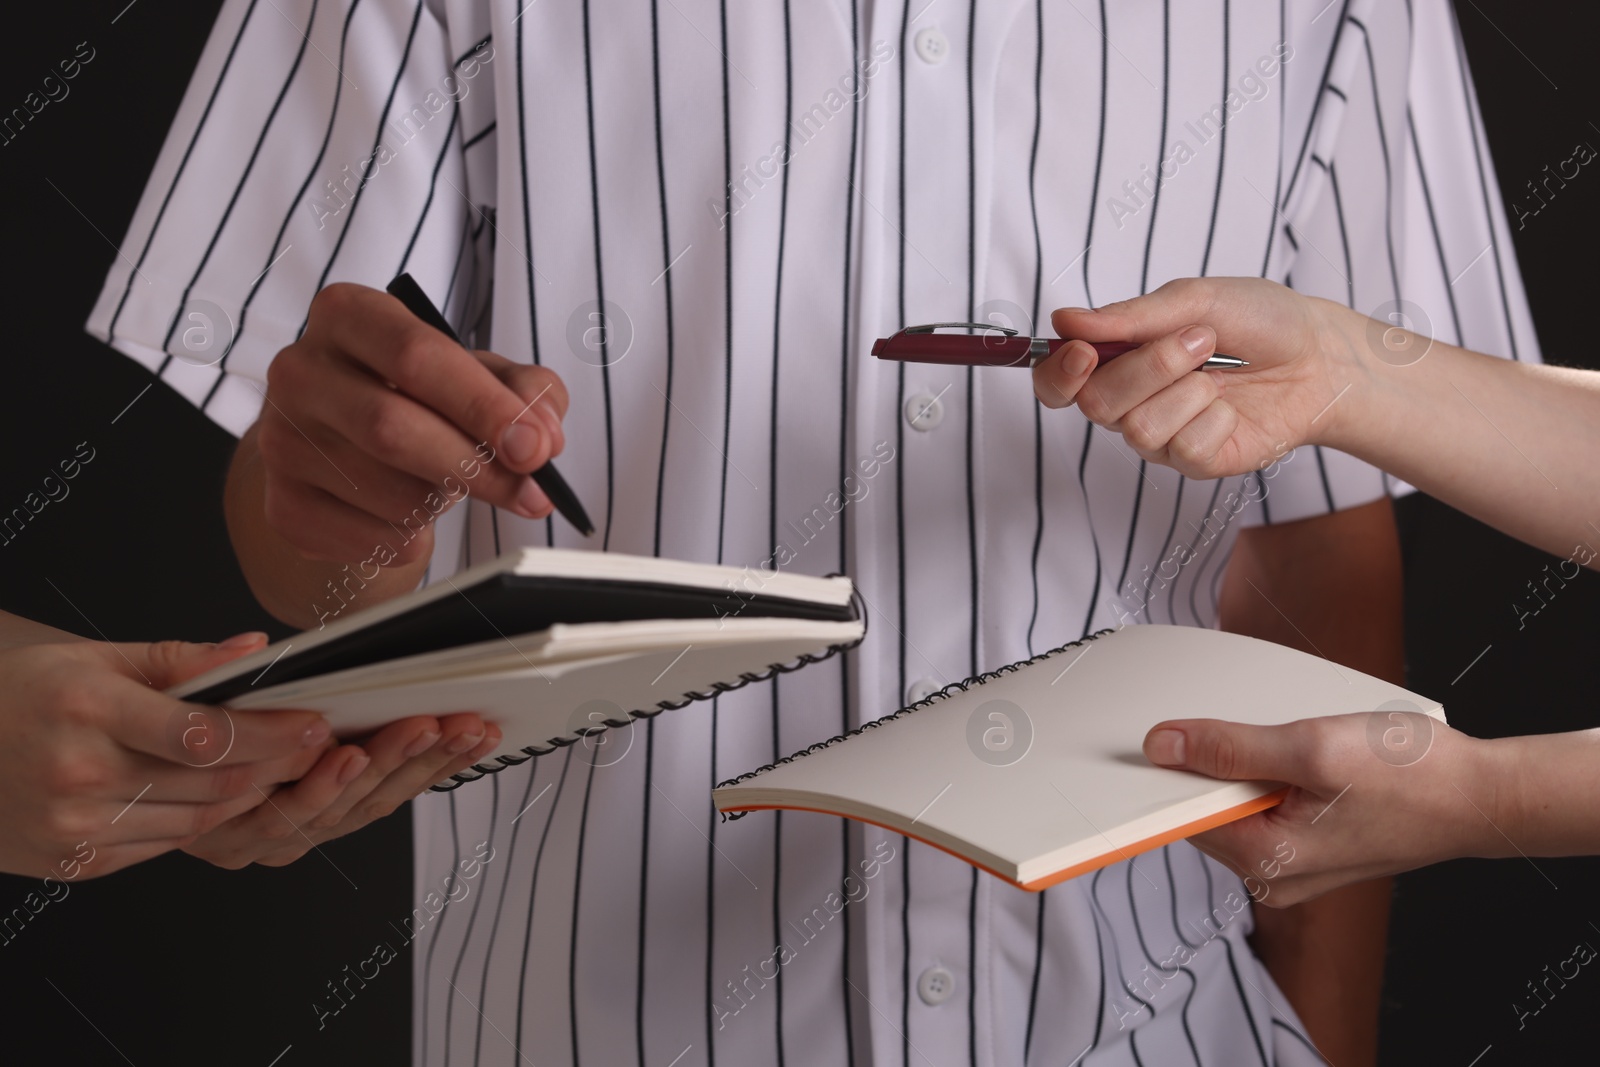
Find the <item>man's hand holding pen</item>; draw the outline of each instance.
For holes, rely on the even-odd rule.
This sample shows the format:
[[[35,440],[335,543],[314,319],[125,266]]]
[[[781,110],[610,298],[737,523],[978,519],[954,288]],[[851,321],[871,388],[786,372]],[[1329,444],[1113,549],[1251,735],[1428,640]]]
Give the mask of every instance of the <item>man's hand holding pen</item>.
[[[551,514],[551,502],[528,475],[561,451],[568,394],[555,373],[483,351],[470,352],[414,316],[396,297],[358,285],[332,284],[313,300],[305,333],[272,362],[256,442],[264,477],[266,521],[308,558],[350,563],[371,557],[375,545],[392,545],[395,563],[424,560],[432,550],[432,524],[417,522],[416,514],[435,516],[467,494],[533,520]],[[396,531],[416,532],[408,541]]]

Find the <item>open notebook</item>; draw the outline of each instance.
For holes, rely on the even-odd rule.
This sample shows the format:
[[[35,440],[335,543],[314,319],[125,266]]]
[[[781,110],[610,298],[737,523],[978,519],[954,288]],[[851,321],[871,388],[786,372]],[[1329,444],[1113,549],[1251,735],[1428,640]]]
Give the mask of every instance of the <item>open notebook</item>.
[[[457,780],[457,784],[595,734],[815,661],[860,641],[866,627],[847,577],[810,577],[618,554],[528,548],[293,637],[169,690],[174,697],[236,709],[301,708],[324,713],[339,737],[357,736],[409,715],[478,711],[499,724],[505,737],[499,749]]]
[[[1038,890],[1279,803],[1286,790],[1270,782],[1227,782],[1151,765],[1141,753],[1147,729],[1168,718],[1210,717],[1263,725],[1366,710],[1401,716],[1380,726],[1417,729],[1419,714],[1444,721],[1441,705],[1396,686],[1278,644],[1201,628],[1143,625],[1107,632],[952,686],[899,712],[716,787],[713,801],[724,814],[785,807],[835,814],[884,827],[934,845],[1025,889]]]

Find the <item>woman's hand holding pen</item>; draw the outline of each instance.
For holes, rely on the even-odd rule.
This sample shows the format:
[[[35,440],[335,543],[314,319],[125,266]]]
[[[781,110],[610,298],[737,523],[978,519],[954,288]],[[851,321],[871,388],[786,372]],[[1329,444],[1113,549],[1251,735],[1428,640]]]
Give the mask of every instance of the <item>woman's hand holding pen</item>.
[[[1035,392],[1042,403],[1053,409],[1075,403],[1090,421],[1122,434],[1137,454],[1195,478],[1215,478],[1261,468],[1302,443],[1326,441],[1343,414],[1333,402],[1358,371],[1342,309],[1259,279],[1187,279],[1169,283],[1147,295],[1094,310],[1060,309],[1051,318],[1058,335],[1088,341],[1140,339],[1147,344],[1097,371],[1093,349],[1082,343],[1067,344],[1033,368]],[[1248,368],[1193,372],[1218,349],[1249,361]]]
[[[1145,341],[1143,346],[1096,370],[1086,344],[1064,345],[1034,368],[1035,393],[1049,407],[1076,402],[1089,420],[1121,433],[1141,456],[1196,478],[1216,478],[1264,468],[1301,444],[1327,445],[1371,464],[1474,517],[1552,553],[1595,567],[1593,501],[1600,498],[1600,468],[1592,462],[1594,425],[1600,424],[1600,373],[1496,357],[1460,348],[1261,279],[1210,278],[1173,281],[1152,293],[1091,311],[1059,309],[1052,318],[1062,337]],[[1241,369],[1193,374],[1213,344],[1250,363]],[[1190,329],[1199,346],[1189,355],[1179,339]]]

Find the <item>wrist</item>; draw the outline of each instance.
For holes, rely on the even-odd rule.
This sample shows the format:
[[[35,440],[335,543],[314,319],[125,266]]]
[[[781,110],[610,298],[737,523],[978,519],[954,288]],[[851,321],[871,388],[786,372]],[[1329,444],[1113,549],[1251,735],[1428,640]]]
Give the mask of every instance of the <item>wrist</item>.
[[[1511,858],[1521,854],[1514,843],[1527,837],[1527,817],[1526,738],[1477,739],[1463,737],[1467,744],[1465,773],[1452,790],[1460,789],[1470,804],[1458,804],[1463,832],[1457,855],[1493,859]]]
[[[0,611],[0,649],[19,648],[38,644],[86,642],[87,638],[18,616],[8,612]]]
[[[1374,322],[1343,305],[1319,298],[1311,298],[1309,302],[1318,353],[1323,361],[1329,387],[1329,405],[1307,430],[1307,443],[1332,447],[1355,454],[1361,441],[1371,436],[1370,422],[1380,384],[1368,361],[1366,329]]]

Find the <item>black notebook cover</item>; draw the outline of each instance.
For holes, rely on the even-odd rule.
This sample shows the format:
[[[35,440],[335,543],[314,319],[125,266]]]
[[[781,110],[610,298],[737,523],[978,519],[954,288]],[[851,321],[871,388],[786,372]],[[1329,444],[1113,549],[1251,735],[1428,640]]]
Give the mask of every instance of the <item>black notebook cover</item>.
[[[370,664],[471,644],[546,630],[556,623],[588,623],[656,619],[702,619],[728,613],[729,590],[669,584],[499,573],[459,590],[460,596],[445,596],[298,653],[290,650],[264,671],[241,674],[186,696],[189,702],[220,704],[251,689],[261,675],[270,672],[269,685],[277,685]],[[738,616],[849,622],[858,617],[853,604],[831,605],[757,594],[738,598]]]

